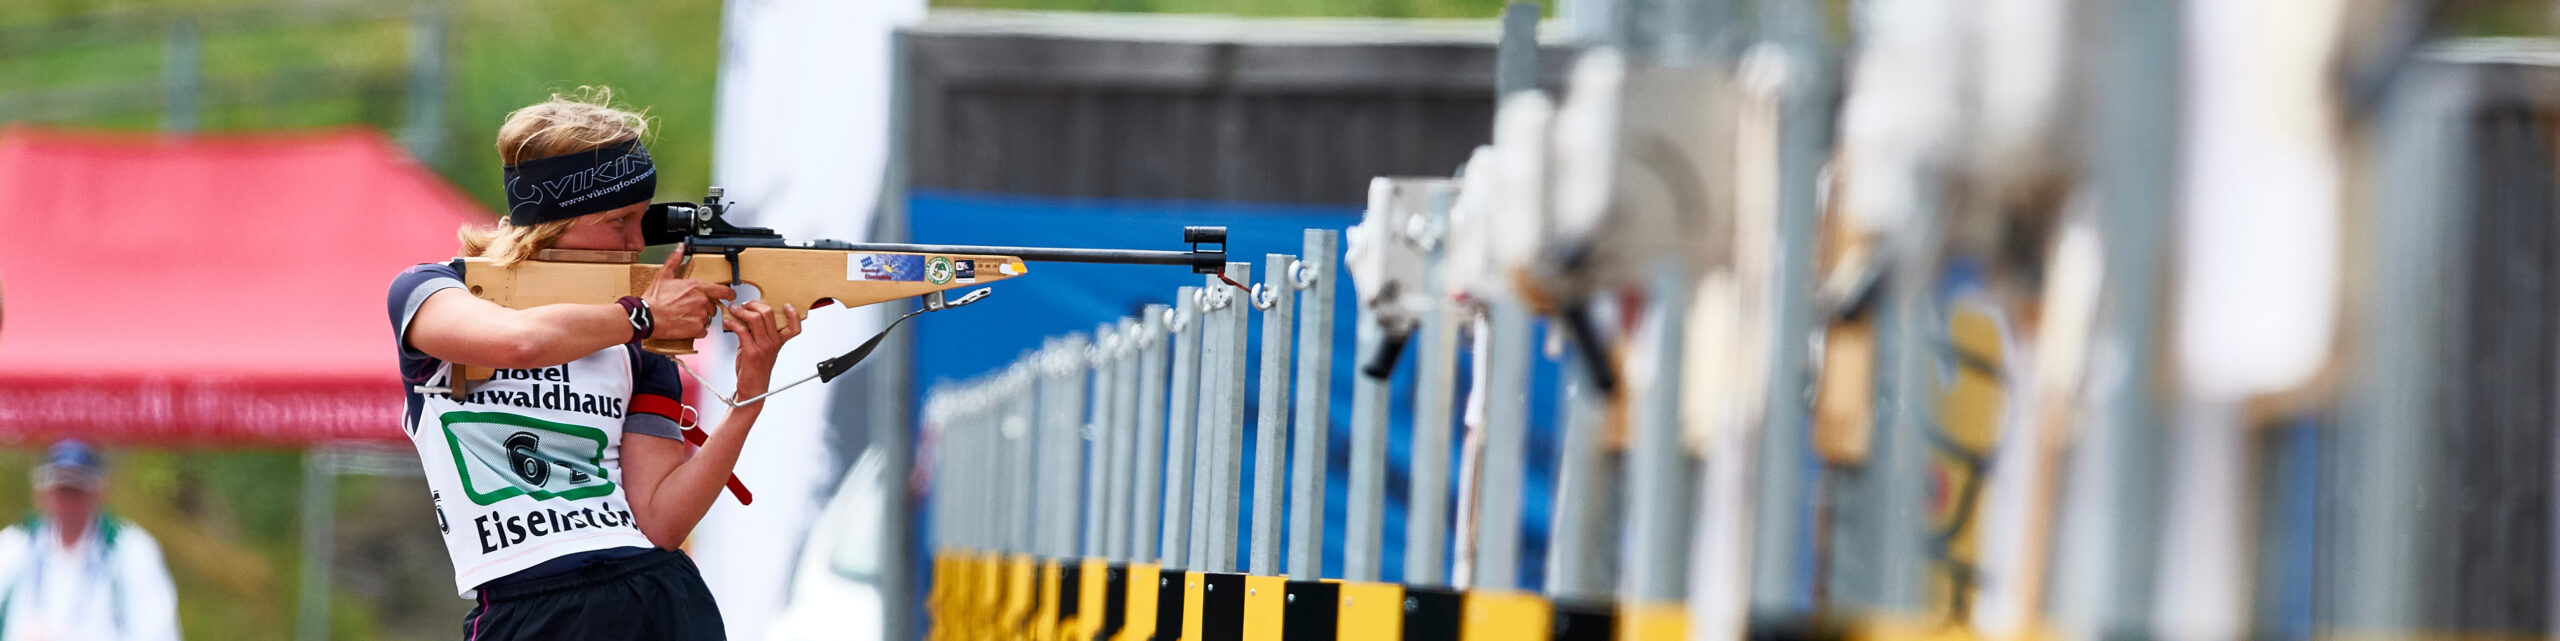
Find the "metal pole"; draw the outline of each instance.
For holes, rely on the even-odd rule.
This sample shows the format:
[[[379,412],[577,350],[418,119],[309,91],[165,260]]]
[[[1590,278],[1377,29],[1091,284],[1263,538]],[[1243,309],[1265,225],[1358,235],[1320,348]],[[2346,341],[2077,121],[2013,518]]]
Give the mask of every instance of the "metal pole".
[[[1195,442],[1199,360],[1203,324],[1199,302],[1201,288],[1184,286],[1178,292],[1172,317],[1166,320],[1168,330],[1172,335],[1173,359],[1168,396],[1164,504],[1166,508],[1159,561],[1167,567],[1197,567],[1198,555],[1190,553],[1196,496],[1192,491],[1197,481],[1193,460],[1198,446]]]
[[[1109,408],[1100,427],[1105,431],[1108,456],[1108,472],[1105,478],[1105,512],[1099,515],[1104,521],[1104,543],[1101,555],[1117,560],[1126,560],[1131,549],[1129,534],[1134,486],[1134,385],[1135,319],[1126,317],[1108,328],[1109,336],[1098,372],[1109,378],[1108,385],[1098,390],[1095,403]]]
[[[301,641],[320,641],[328,638],[329,602],[333,592],[330,572],[333,562],[336,464],[334,456],[324,449],[305,452],[304,456],[302,558],[297,615],[296,638]]]
[[[437,165],[441,159],[448,27],[447,4],[438,2],[424,4],[412,18],[410,59],[411,75],[408,110],[402,129],[402,142],[412,155],[427,165]]]
[[[2459,330],[2458,299],[2444,284],[2465,282],[2464,261],[2452,258],[2482,209],[2470,200],[2476,152],[2464,144],[2474,134],[2482,89],[2438,64],[2423,72],[2412,72],[2379,108],[2376,130],[2362,144],[2371,155],[2369,171],[2386,178],[2361,190],[2369,203],[2356,215],[2375,230],[2366,242],[2362,273],[2373,292],[2347,322],[2369,347],[2346,386],[2334,441],[2322,441],[2322,497],[2336,496],[2342,506],[2324,527],[2336,543],[2323,568],[2325,593],[2314,633],[2325,636],[2416,636],[2428,618],[2425,605],[2438,587],[2430,584],[2431,519],[2454,518],[2456,507],[2429,505],[2430,496],[2443,497],[2435,467],[2446,421],[2441,378],[2451,360],[2443,334]]]
[[[1760,432],[1752,538],[1753,559],[1750,610],[1753,616],[1782,619],[1808,612],[1801,560],[1807,557],[1804,536],[1799,533],[1809,510],[1805,473],[1810,444],[1809,371],[1806,352],[1798,341],[1812,329],[1811,296],[1819,176],[1830,145],[1833,58],[1822,39],[1819,8],[1814,0],[1786,0],[1768,4],[1772,38],[1786,48],[1791,63],[1780,142],[1778,239],[1772,286],[1775,308],[1766,415]]]
[[[2143,0],[2110,0],[2092,3],[2093,16],[2113,26],[2098,43],[2096,72],[2110,81],[2095,85],[2092,158],[2099,203],[2099,234],[2106,244],[2090,395],[2095,416],[2074,445],[2056,545],[2053,610],[2063,633],[2083,638],[2151,635],[2146,622],[2151,611],[2158,525],[2162,423],[2153,406],[2157,366],[2157,309],[2162,298],[2158,266],[2176,185],[2176,135],[2180,3]]]
[[[1160,544],[1162,508],[1176,500],[1166,492],[1165,462],[1167,370],[1166,359],[1168,349],[1166,317],[1172,308],[1159,304],[1150,304],[1143,309],[1137,333],[1139,366],[1133,386],[1136,390],[1135,409],[1137,437],[1135,493],[1133,507],[1130,560],[1136,562],[1161,558],[1158,551],[1174,549],[1170,544]]]
[[[1616,583],[1616,540],[1601,534],[1615,532],[1611,525],[1615,491],[1608,482],[1612,465],[1602,437],[1604,400],[1591,394],[1589,377],[1577,363],[1564,363],[1569,381],[1562,387],[1561,422],[1563,428],[1549,557],[1547,594],[1559,600],[1593,601],[1607,598]],[[1576,352],[1573,359],[1602,359],[1606,356]]]
[[[1282,572],[1282,495],[1285,470],[1290,378],[1292,318],[1296,299],[1290,295],[1289,270],[1296,257],[1284,254],[1267,254],[1265,282],[1250,296],[1253,306],[1261,310],[1262,339],[1254,473],[1249,574],[1268,576]]]
[[[952,546],[964,550],[973,550],[979,547],[980,534],[985,530],[985,514],[969,506],[977,505],[981,482],[989,475],[980,474],[951,474],[944,477],[950,482],[953,512],[948,521],[959,526],[952,534]],[[963,390],[957,419],[946,428],[947,464],[956,467],[965,461],[976,460],[980,447],[981,423],[984,419],[983,409],[979,405],[977,385],[973,384]],[[945,470],[957,470],[947,466]]]
[[[1001,514],[987,508],[996,504],[993,498],[994,490],[1012,471],[997,469],[982,473],[961,475],[967,491],[958,507],[964,514],[968,528],[962,533],[966,538],[964,547],[973,552],[993,551],[997,546],[993,535],[1001,531]],[[987,388],[991,381],[981,380],[971,385],[966,396],[968,419],[963,425],[960,441],[965,446],[954,453],[960,457],[955,463],[991,460],[996,454],[996,418]]]
[[[1220,309],[1231,301],[1221,289],[1225,285],[1213,280],[1208,284],[1191,290],[1195,294],[1200,347],[1199,374],[1194,395],[1192,481],[1187,569],[1202,572],[1220,571],[1227,564],[1213,560],[1213,514],[1217,504],[1219,452],[1222,446],[1217,442],[1218,423],[1214,390],[1223,384],[1221,374],[1226,368],[1224,360],[1230,358],[1230,342],[1224,334]]]
[[[1005,433],[1010,446],[1006,460],[1015,472],[1008,499],[1001,509],[1012,516],[1007,549],[1010,553],[1035,554],[1036,520],[1033,516],[1037,489],[1035,461],[1036,441],[1032,427],[1038,412],[1036,386],[1039,379],[1035,353],[1018,360],[1008,374]]]
[[[930,528],[929,549],[937,557],[949,549],[953,531],[951,503],[948,490],[948,444],[946,426],[953,417],[951,396],[946,386],[936,385],[928,394],[922,406],[920,429],[930,450],[929,460],[923,462],[928,470],[927,499],[929,514],[926,522]],[[949,578],[935,575],[934,580],[938,583]]]
[[[1334,274],[1336,270],[1338,231],[1311,229],[1303,233],[1303,252],[1299,261],[1288,270],[1289,280],[1303,298],[1299,315],[1295,421],[1295,441],[1288,573],[1293,577],[1312,580],[1321,574],[1326,500],[1332,350]]]
[[[1354,377],[1345,531],[1344,579],[1351,581],[1375,581],[1379,579],[1387,449],[1387,433],[1390,381],[1361,374]],[[1372,310],[1364,305],[1356,311],[1355,354],[1374,354],[1383,340],[1383,332]],[[1421,486],[1423,477],[1416,476],[1416,487]],[[1408,522],[1419,523],[1421,519],[1415,516]],[[1408,572],[1407,583],[1415,580]],[[1408,558],[1415,554],[1409,547]]]
[[[947,388],[937,395],[938,404],[935,424],[934,485],[932,489],[939,512],[935,515],[937,548],[946,552],[965,547],[968,532],[973,526],[970,515],[963,509],[969,489],[966,475],[951,473],[967,446],[965,425],[974,419],[964,401],[965,392],[953,392]]]
[[[1207,565],[1199,569],[1212,572],[1235,572],[1238,537],[1242,433],[1248,321],[1244,296],[1213,277],[1207,279],[1209,311],[1204,337],[1203,399],[1200,406],[1200,424],[1211,453],[1200,464],[1206,467],[1208,482],[1203,491],[1208,498],[1205,526],[1198,531],[1206,547],[1195,543],[1195,548],[1205,554]],[[1228,263],[1225,278],[1238,282],[1251,281],[1250,263]]]
[[[1523,480],[1526,470],[1527,400],[1532,342],[1532,314],[1522,301],[1498,297],[1487,305],[1489,339],[1477,358],[1488,359],[1487,380],[1477,381],[1474,393],[1483,394],[1482,448],[1475,488],[1473,587],[1494,590],[1513,590],[1519,586],[1518,562]],[[1536,89],[1538,4],[1516,1],[1506,7],[1497,63],[1497,97]]]
[[[1451,439],[1455,402],[1457,323],[1462,316],[1437,294],[1444,291],[1447,275],[1443,273],[1444,248],[1436,244],[1429,247],[1424,277],[1425,291],[1434,293],[1433,302],[1423,310],[1416,332],[1413,424],[1412,429],[1405,582],[1412,585],[1448,586],[1446,555],[1450,526]],[[1454,186],[1435,191],[1426,213],[1430,228],[1446,230],[1454,193]]]
[[[1932,289],[1938,273],[1938,227],[1944,220],[1933,201],[1914,208],[1914,219],[1892,243],[1897,260],[1887,275],[1885,301],[1877,312],[1878,409],[1873,455],[1860,480],[1868,539],[1864,547],[1846,548],[1867,557],[1869,605],[1886,613],[1915,613],[1925,606],[1929,567],[1927,494],[1921,482],[1929,476],[1927,435],[1933,431],[1936,351],[1946,318]]]
[[[1478,489],[1474,587],[1492,590],[1511,590],[1519,588],[1518,565],[1523,486],[1526,469],[1527,403],[1532,342],[1532,314],[1521,301],[1496,299],[1487,304],[1490,336],[1487,353],[1477,355],[1489,361],[1487,380],[1477,382],[1484,394],[1483,447]]]
[[[1626,469],[1629,498],[1627,520],[1626,569],[1631,600],[1640,603],[1676,602],[1685,598],[1689,545],[1689,513],[1694,464],[1682,442],[1679,418],[1679,393],[1684,378],[1678,355],[1687,351],[1683,329],[1692,294],[1686,269],[1675,259],[1665,259],[1652,268],[1648,284],[1645,329],[1650,340],[1642,342],[1653,354],[1654,371],[1628,377],[1639,386],[1633,391],[1635,411]]]
[[[856,369],[861,382],[828,392],[833,398],[830,414],[839,424],[833,431],[839,460],[857,460],[862,448],[848,446],[859,435],[863,446],[885,453],[883,477],[894,483],[910,477],[912,469],[916,357],[914,333],[896,333],[883,340],[870,367]],[[905,134],[912,119],[911,100],[890,100],[887,152],[868,236],[875,240],[902,240],[907,238],[910,136]],[[915,610],[922,565],[914,562],[913,554],[885,554],[877,577],[882,599],[883,638],[913,638],[922,630],[909,619]],[[912,96],[911,41],[905,33],[893,34],[888,51],[891,96]],[[882,508],[880,522],[873,526],[883,541],[897,541],[895,549],[906,550],[905,535],[914,526],[909,502],[892,500]],[[882,326],[915,308],[902,300],[873,307]],[[1029,437],[1024,445],[1035,448],[1039,438]]]
[[[1532,2],[1512,2],[1506,6],[1502,16],[1502,30],[1496,53],[1496,98],[1518,92],[1536,90],[1538,77],[1538,49],[1536,32],[1540,14],[1539,4]]]
[[[1118,532],[1113,538],[1120,543],[1108,552],[1121,562],[1138,562],[1137,550],[1141,545],[1136,535],[1135,505],[1141,498],[1138,494],[1137,454],[1140,424],[1137,413],[1139,356],[1141,351],[1139,321],[1134,317],[1123,317],[1118,328],[1120,347],[1115,359],[1118,378],[1115,382],[1115,416],[1117,420],[1114,468],[1117,478],[1114,482],[1121,505],[1113,513],[1113,526]],[[1150,496],[1143,499],[1151,502],[1155,497]]]
[[[1107,432],[1111,419],[1112,378],[1107,354],[1117,346],[1111,324],[1105,322],[1096,328],[1094,345],[1081,353],[1082,376],[1091,378],[1093,385],[1089,404],[1082,427],[1085,480],[1081,518],[1083,525],[1082,555],[1086,557],[1105,556],[1107,516],[1111,482],[1109,468],[1112,437]]]
[[[1077,554],[1078,513],[1082,443],[1080,422],[1084,411],[1084,381],[1079,364],[1087,344],[1081,333],[1058,339],[1044,353],[1047,383],[1040,396],[1045,422],[1040,447],[1046,459],[1041,476],[1048,492],[1042,501],[1042,522],[1047,524],[1047,539],[1042,551],[1046,556],[1059,559],[1071,558]]]
[[[198,125],[202,70],[202,36],[193,19],[179,18],[169,24],[164,46],[164,80],[163,131],[175,133],[193,132]]]

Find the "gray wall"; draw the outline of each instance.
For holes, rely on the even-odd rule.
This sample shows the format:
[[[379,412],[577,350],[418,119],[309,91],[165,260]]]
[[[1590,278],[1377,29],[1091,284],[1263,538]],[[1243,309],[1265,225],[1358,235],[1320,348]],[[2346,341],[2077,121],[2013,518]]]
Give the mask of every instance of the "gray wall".
[[[1177,199],[1320,204],[1363,204],[1369,178],[1382,175],[1449,175],[1490,135],[1496,26],[1491,22],[1254,20],[1133,16],[991,15],[940,12],[908,35],[913,187],[1087,198]],[[1558,49],[1545,54],[1547,85],[1554,87],[1567,54]]]

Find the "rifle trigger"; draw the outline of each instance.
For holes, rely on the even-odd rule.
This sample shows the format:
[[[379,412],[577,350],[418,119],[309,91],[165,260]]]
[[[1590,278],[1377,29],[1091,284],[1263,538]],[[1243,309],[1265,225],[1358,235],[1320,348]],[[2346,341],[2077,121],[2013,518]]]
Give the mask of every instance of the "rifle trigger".
[[[729,264],[731,278],[729,285],[734,288],[742,284],[742,268],[741,253],[743,248],[733,246],[724,248],[724,254]]]

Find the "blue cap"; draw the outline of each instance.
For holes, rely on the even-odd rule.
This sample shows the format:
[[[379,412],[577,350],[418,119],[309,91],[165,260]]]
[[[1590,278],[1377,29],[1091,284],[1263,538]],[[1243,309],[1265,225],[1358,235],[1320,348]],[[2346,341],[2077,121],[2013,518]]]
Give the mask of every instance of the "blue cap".
[[[67,439],[54,444],[48,451],[45,464],[36,469],[36,486],[41,489],[62,485],[71,485],[90,488],[96,488],[103,479],[104,462],[94,449],[79,440]]]

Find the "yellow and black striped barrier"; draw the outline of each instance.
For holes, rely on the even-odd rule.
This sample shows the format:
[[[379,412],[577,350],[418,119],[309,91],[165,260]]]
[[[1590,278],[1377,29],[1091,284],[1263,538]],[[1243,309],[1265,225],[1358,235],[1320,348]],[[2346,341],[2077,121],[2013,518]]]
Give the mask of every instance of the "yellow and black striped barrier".
[[[1557,603],[1542,595],[1512,591],[1468,591],[1390,583],[1291,579],[1284,577],[1177,570],[1150,563],[1121,565],[1097,558],[1059,560],[947,550],[932,561],[937,580],[927,596],[931,619],[927,637],[936,641],[1658,641],[1688,639],[1686,613],[1678,603],[1655,607],[1629,607],[1590,602]]]

